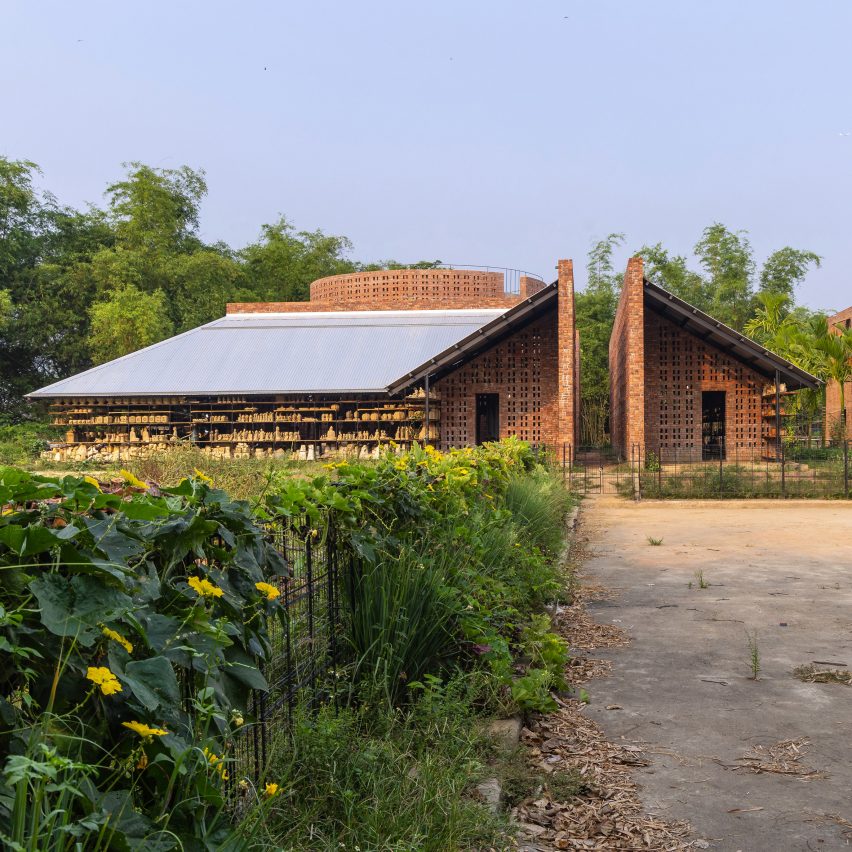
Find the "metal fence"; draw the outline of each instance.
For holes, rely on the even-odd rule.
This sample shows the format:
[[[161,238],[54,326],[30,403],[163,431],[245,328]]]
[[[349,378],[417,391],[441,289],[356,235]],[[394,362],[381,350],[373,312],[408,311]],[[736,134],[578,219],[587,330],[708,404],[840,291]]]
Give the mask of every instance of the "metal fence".
[[[268,623],[272,653],[263,671],[269,686],[268,692],[254,691],[248,711],[253,723],[234,744],[236,770],[231,777],[246,775],[260,781],[273,741],[290,727],[297,707],[315,708],[337,700],[336,683],[339,670],[348,660],[345,630],[359,564],[354,552],[341,541],[341,534],[333,513],[328,513],[320,524],[312,525],[305,517],[279,518],[266,524],[271,539],[290,565],[291,577],[280,582],[279,615]]]
[[[717,445],[711,448],[689,447],[669,449],[654,454],[635,444],[627,455],[620,455],[608,447],[577,447],[567,444],[562,447],[561,467],[567,487],[581,494],[617,494],[635,499],[695,498],[718,499],[749,498],[847,498],[852,496],[850,477],[850,441],[843,441],[820,445],[813,442],[801,441],[758,449]]]

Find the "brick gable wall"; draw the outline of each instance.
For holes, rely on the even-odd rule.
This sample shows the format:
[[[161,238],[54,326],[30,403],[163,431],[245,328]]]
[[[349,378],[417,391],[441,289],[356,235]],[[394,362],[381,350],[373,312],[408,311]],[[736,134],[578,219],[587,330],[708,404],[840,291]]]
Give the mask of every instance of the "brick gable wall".
[[[441,423],[441,444],[443,448],[473,445],[476,439],[476,395],[480,393],[499,393],[499,424],[501,437],[515,436],[536,445],[556,446],[560,441],[558,380],[559,374],[557,311],[553,310],[437,382],[434,389],[440,393]]]
[[[652,310],[645,310],[644,320],[645,381],[644,410],[646,451],[652,451],[663,461],[696,461],[701,459],[702,439],[702,392],[707,391],[725,391],[725,448],[729,458],[758,455],[763,446],[762,391],[770,380],[720,349],[707,343]]]

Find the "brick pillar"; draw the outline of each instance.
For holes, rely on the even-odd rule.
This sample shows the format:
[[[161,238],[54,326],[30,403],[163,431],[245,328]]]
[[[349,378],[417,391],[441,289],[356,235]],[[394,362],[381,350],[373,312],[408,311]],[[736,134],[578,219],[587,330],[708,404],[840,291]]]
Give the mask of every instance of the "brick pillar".
[[[576,396],[579,390],[576,385],[578,376],[575,367],[576,346],[573,265],[572,260],[558,260],[558,282],[557,286],[558,312],[557,328],[558,340],[558,437],[561,453],[561,444],[565,443],[574,445],[576,441]]]
[[[629,260],[616,313],[609,349],[610,387],[610,431],[613,448],[628,459],[634,446],[638,444],[644,456],[645,450],[645,367],[644,334],[644,279],[642,258],[634,257]]]
[[[628,293],[630,316],[632,320],[629,325],[630,333],[630,353],[628,359],[629,394],[628,415],[628,441],[630,445],[637,443],[645,453],[645,385],[644,278],[643,261],[640,256],[629,259],[624,286]]]

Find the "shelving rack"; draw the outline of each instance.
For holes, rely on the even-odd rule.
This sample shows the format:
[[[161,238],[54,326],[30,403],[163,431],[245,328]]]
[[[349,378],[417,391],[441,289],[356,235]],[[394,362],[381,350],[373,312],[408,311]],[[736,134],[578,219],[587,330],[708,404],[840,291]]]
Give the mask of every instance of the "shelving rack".
[[[439,439],[440,409],[436,394],[431,392],[428,407],[429,429],[425,423],[427,407],[424,390],[419,389],[409,395],[391,398],[318,395],[308,397],[260,396],[128,398],[90,398],[55,402],[49,407],[54,424],[66,427],[65,443],[52,449],[54,455],[78,458],[99,455],[117,459],[143,456],[181,442],[196,445],[210,455],[221,457],[274,456],[315,458],[336,455],[362,454],[392,442],[406,449],[415,441],[435,441]]]

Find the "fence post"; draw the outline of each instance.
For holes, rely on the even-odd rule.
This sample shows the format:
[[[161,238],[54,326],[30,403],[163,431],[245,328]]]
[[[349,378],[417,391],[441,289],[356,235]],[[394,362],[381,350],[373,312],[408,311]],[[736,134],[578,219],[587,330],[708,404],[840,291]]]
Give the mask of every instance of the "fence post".
[[[844,478],[844,496],[849,497],[849,441],[845,440],[843,443]]]
[[[562,480],[564,485],[566,478],[566,442],[562,441]]]
[[[724,440],[720,437],[719,444],[719,495],[720,499],[723,499],[723,456]]]
[[[781,468],[781,493],[782,497],[786,497],[786,454],[784,446],[779,441],[779,448]]]

